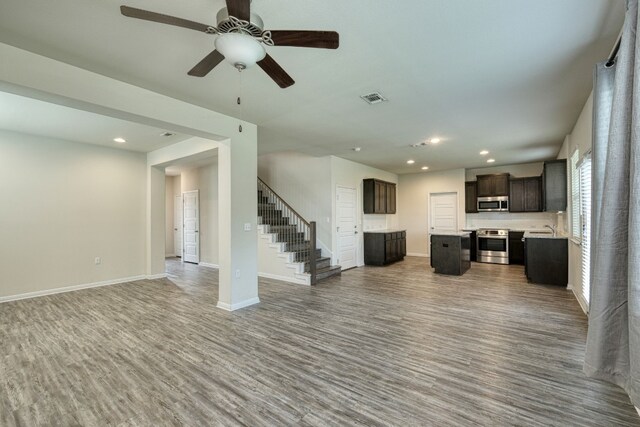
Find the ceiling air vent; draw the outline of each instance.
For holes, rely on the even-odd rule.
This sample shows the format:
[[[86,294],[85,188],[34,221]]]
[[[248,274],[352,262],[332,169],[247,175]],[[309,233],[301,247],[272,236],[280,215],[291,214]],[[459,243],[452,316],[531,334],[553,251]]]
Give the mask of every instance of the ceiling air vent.
[[[381,103],[387,101],[387,99],[383,97],[380,93],[376,92],[371,92],[373,93],[366,94],[361,96],[362,99],[371,105]]]

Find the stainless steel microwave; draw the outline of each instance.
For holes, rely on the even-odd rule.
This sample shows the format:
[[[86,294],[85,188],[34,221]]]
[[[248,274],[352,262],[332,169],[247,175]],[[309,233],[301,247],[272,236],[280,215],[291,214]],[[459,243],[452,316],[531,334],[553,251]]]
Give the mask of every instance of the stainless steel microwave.
[[[509,196],[499,196],[497,197],[477,197],[477,208],[478,212],[509,212]]]

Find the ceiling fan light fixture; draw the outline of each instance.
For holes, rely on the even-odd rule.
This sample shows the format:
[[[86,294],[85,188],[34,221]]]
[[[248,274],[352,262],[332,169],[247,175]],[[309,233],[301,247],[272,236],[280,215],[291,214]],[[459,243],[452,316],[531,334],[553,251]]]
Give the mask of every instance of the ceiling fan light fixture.
[[[235,67],[239,69],[249,68],[266,57],[266,52],[262,44],[249,35],[238,33],[227,33],[218,35],[215,41],[215,48],[224,56],[226,61],[230,63]]]

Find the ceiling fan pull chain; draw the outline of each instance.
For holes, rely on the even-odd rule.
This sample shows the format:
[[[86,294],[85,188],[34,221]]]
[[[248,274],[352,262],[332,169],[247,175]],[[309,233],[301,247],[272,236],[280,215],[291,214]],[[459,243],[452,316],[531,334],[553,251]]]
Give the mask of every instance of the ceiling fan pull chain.
[[[240,119],[242,120],[244,119],[243,108],[241,99],[242,95],[242,69],[238,67],[239,77],[239,95],[237,98],[237,105],[239,106],[240,112]],[[239,131],[241,134],[242,130],[242,126],[240,123],[239,127]]]

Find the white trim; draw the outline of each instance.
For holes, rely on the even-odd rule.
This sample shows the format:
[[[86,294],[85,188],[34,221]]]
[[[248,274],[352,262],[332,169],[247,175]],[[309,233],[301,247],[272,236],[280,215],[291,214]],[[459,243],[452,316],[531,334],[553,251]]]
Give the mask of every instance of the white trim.
[[[258,277],[282,281],[294,284],[303,285],[310,285],[310,283],[303,282],[300,278],[299,281],[295,281],[292,277],[284,276],[277,275],[268,273],[263,273],[259,272]]]
[[[229,304],[220,301],[219,300],[216,307],[226,311],[233,311],[253,305],[259,303],[260,301],[258,297],[254,297],[241,302],[229,305]]]
[[[75,285],[57,288],[20,294],[2,297],[0,297],[0,303],[21,300],[56,294],[70,292],[78,290],[93,288],[112,285],[143,280],[149,276],[140,275],[139,276],[135,276],[110,280],[90,283],[86,284]]]
[[[165,273],[160,273],[162,274],[148,275],[144,277],[148,280],[153,280],[165,278],[167,277],[167,274]]]
[[[639,415],[640,415],[640,408],[636,407],[635,407]]]
[[[407,253],[406,256],[418,257],[429,258],[429,254],[423,253]]]
[[[197,265],[209,268],[218,269],[219,269],[219,265],[217,264],[202,262],[201,262]]]
[[[576,299],[579,303],[584,313],[588,316],[588,307],[585,301],[583,301],[582,296],[576,293],[574,288],[573,287],[570,289],[574,295]]]
[[[170,258],[175,257],[177,256],[173,253],[167,254],[166,252],[165,257],[166,258]]]

